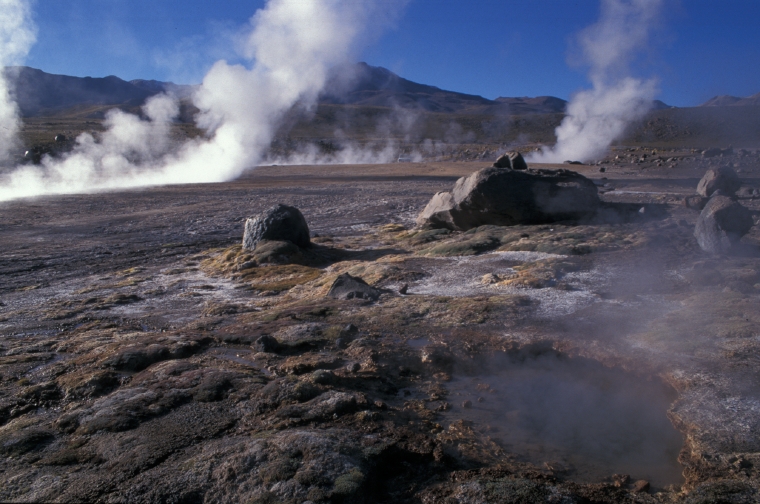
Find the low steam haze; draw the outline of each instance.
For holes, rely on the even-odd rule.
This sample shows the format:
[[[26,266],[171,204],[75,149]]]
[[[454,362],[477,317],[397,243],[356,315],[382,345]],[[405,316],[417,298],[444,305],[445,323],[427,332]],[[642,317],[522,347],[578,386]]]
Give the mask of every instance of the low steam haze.
[[[579,34],[579,44],[585,61],[590,67],[589,77],[593,88],[575,93],[567,107],[567,116],[556,130],[557,144],[551,147],[544,147],[540,152],[529,157],[528,162],[558,163],[568,160],[588,161],[605,154],[613,141],[621,137],[631,123],[642,118],[651,108],[657,93],[657,79],[641,79],[630,76],[629,64],[641,51],[647,48],[652,28],[656,23],[662,7],[662,0],[603,0],[600,20]]]
[[[577,6],[556,5],[537,21],[525,21],[518,33],[541,33],[540,40],[513,38],[503,42],[498,58],[486,63],[491,71],[485,79],[467,66],[486,57],[474,44],[485,37],[495,12],[518,19],[536,19],[536,6],[514,5],[506,11],[499,1],[466,8],[446,2],[433,12],[425,2],[401,0],[271,0],[255,13],[243,30],[225,28],[223,37],[209,41],[214,53],[235,55],[211,64],[191,102],[199,110],[194,120],[205,136],[179,142],[171,138],[172,126],[180,113],[179,97],[165,93],[148,99],[139,116],[115,109],[106,114],[103,134],[80,134],[72,151],[55,157],[43,156],[39,165],[12,166],[11,153],[18,150],[19,113],[6,80],[0,80],[0,174],[0,201],[49,194],[75,193],[166,184],[228,181],[258,164],[387,163],[402,157],[416,161],[446,151],[447,145],[476,142],[476,134],[453,119],[445,135],[422,135],[421,111],[398,106],[378,121],[370,141],[353,143],[340,129],[334,132],[335,148],[328,152],[306,142],[285,153],[269,148],[293,110],[308,118],[334,68],[349,68],[359,55],[372,56],[371,46],[378,41],[390,48],[407,42],[395,60],[383,64],[413,79],[422,67],[430,70],[423,81],[460,92],[488,94],[474,84],[464,89],[427,66],[442,60],[448,72],[500,91],[500,96],[518,96],[526,82],[534,87],[533,96],[557,92],[558,83],[572,95],[564,119],[556,130],[557,143],[527,157],[530,162],[586,161],[596,159],[650,110],[661,86],[657,64],[651,76],[641,77],[637,71],[643,55],[668,50],[656,36],[669,19],[663,11],[667,0],[602,0],[600,13],[591,12],[596,4]],[[39,18],[61,7],[24,0],[0,0],[0,63],[4,66],[35,62],[33,8]],[[573,57],[586,72],[592,87],[578,91],[581,81],[568,77],[566,65],[551,58],[565,51],[567,33],[575,33]],[[510,64],[505,55],[529,55],[528,44],[543,49],[551,42],[552,52],[521,65]],[[551,136],[538,139],[520,130],[516,136],[520,143],[550,144]],[[458,29],[480,23],[484,35],[466,39]],[[404,33],[384,38],[381,33],[394,26],[416,33],[411,42]],[[138,54],[145,48],[125,27],[125,38]],[[504,132],[511,127],[507,116],[497,124],[481,126]],[[208,12],[208,5],[194,2],[191,11]],[[49,49],[50,29],[41,31],[44,46]],[[744,20],[736,20],[735,32],[744,33]],[[154,16],[142,14],[141,23],[153,23]],[[700,16],[708,16],[710,8],[696,8]],[[82,0],[71,7],[72,12],[88,3]],[[226,51],[217,47],[222,41],[230,46]],[[426,59],[416,53],[426,46]],[[180,25],[191,16],[173,19]],[[466,46],[471,55],[456,53]],[[115,2],[113,6],[126,9],[126,3]],[[55,64],[67,59],[59,55]],[[446,33],[435,32],[439,25]]]
[[[72,152],[60,158],[44,157],[40,166],[18,167],[5,176],[0,187],[0,200],[48,194],[72,193],[163,184],[217,182],[234,179],[246,168],[257,165],[270,144],[283,115],[295,105],[308,109],[314,103],[327,78],[329,68],[348,61],[358,43],[374,36],[378,28],[391,23],[404,2],[320,0],[272,0],[254,15],[243,45],[243,56],[251,66],[235,65],[219,60],[207,74],[193,99],[200,112],[196,118],[197,125],[207,132],[207,136],[175,146],[169,139],[169,127],[180,111],[176,98],[165,94],[150,98],[143,108],[144,119],[116,109],[108,112],[105,122],[106,130],[97,140],[90,134],[80,135]],[[28,49],[33,31],[28,15],[29,3],[17,0],[6,3],[19,15],[2,17],[4,33],[8,33],[3,55],[17,59]],[[15,128],[19,121],[13,103],[6,99],[3,127]],[[2,145],[12,145],[10,136]]]

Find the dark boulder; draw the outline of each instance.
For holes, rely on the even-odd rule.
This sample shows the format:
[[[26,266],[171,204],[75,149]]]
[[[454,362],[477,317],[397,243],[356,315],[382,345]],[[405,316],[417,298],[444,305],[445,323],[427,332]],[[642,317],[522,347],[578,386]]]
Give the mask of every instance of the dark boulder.
[[[297,208],[280,204],[268,209],[262,213],[246,220],[243,242],[243,249],[254,250],[259,242],[263,240],[278,241],[287,241],[303,248],[310,246],[309,228],[303,215]]]
[[[725,195],[734,195],[741,186],[741,182],[735,171],[731,167],[709,168],[697,186],[697,194],[704,197],[711,197],[715,191],[719,190]]]
[[[702,211],[697,221],[695,232],[695,236],[701,248],[711,254],[728,253],[744,235],[750,230],[754,223],[750,211],[727,196],[718,195],[711,198]]]
[[[515,151],[510,151],[500,156],[493,165],[493,166],[497,168],[510,168],[516,170],[524,170],[528,169],[527,163],[525,161],[523,157],[519,152]]]
[[[417,225],[465,231],[482,225],[501,225],[536,224],[578,219],[592,214],[598,209],[599,201],[596,185],[588,178],[569,170],[514,170],[493,167],[483,169],[457,181],[452,192],[436,193],[417,219]]]
[[[360,278],[354,277],[347,273],[338,276],[328,292],[327,296],[336,299],[364,299],[373,301],[379,298],[381,291],[369,285]]]

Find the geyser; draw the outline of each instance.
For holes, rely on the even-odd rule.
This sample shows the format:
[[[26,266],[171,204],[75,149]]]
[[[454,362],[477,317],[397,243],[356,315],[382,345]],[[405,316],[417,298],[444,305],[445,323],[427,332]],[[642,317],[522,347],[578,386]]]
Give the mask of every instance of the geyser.
[[[169,141],[169,128],[178,111],[177,99],[168,95],[153,97],[143,108],[145,119],[116,110],[109,113],[106,120],[107,130],[97,139],[87,133],[79,136],[72,152],[60,158],[43,157],[41,166],[18,166],[0,179],[0,201],[37,195],[88,192],[111,189],[178,183],[218,182],[236,178],[244,169],[254,166],[260,161],[285,113],[296,105],[307,108],[314,103],[328,76],[328,69],[349,60],[354,46],[390,22],[403,1],[347,0],[271,0],[252,17],[242,52],[249,65],[232,65],[224,61],[217,61],[205,77],[193,100],[200,111],[196,119],[197,125],[207,132],[207,136],[178,145]],[[29,4],[20,0],[5,0],[0,5],[11,5],[27,13]],[[13,47],[4,39],[0,54],[10,52]]]
[[[26,0],[0,0],[0,69],[17,63],[25,57],[36,39],[35,28],[31,20],[30,6]],[[17,134],[20,123],[17,106],[12,96],[12,92],[6,79],[5,71],[0,70],[0,166],[8,160],[11,149],[17,146]]]
[[[629,124],[641,118],[651,109],[657,90],[656,79],[643,79],[632,77],[629,66],[638,53],[647,46],[650,34],[660,11],[662,0],[602,0],[600,21],[582,31],[578,38],[583,60],[590,68],[589,77],[593,88],[575,93],[567,107],[567,115],[556,130],[557,142],[553,147],[545,147],[539,152],[528,157],[528,162],[558,163],[567,160],[587,161],[604,154],[612,142],[624,134]]]

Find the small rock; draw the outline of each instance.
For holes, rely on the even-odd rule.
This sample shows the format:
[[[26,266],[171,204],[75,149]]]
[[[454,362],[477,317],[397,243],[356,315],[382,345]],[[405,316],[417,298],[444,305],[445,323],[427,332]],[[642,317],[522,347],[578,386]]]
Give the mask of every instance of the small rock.
[[[471,408],[473,404],[471,400],[466,400],[462,403],[462,407],[467,409]]]
[[[638,493],[647,492],[650,488],[650,483],[646,480],[637,480],[637,481],[633,483],[633,487],[632,488],[633,492]]]
[[[500,156],[493,165],[493,166],[497,168],[510,168],[514,170],[526,170],[528,167],[523,157],[519,152],[515,151],[510,151]]]
[[[704,197],[711,197],[716,190],[721,190],[724,195],[731,196],[741,187],[741,182],[735,171],[731,167],[709,168],[700,181],[697,187],[697,194]]]
[[[398,290],[399,294],[406,295],[409,287],[408,284],[403,284]]]
[[[362,279],[351,275],[345,272],[337,277],[327,294],[328,297],[335,299],[364,299],[374,301],[378,299],[381,293],[380,290],[370,286]]]
[[[697,210],[701,211],[705,206],[709,200],[708,198],[698,195],[686,196],[683,201],[685,206],[688,208]]]
[[[627,485],[630,481],[630,476],[627,474],[612,474],[613,485],[618,488],[621,488]]]
[[[340,333],[341,337],[348,337],[355,336],[359,331],[358,327],[351,323],[350,323],[342,329]]]
[[[354,373],[358,372],[361,368],[360,364],[355,362],[351,363],[346,366],[346,370],[349,372]]]
[[[269,335],[264,335],[255,340],[252,346],[256,352],[275,353],[279,351],[280,347],[280,343],[273,337]]]

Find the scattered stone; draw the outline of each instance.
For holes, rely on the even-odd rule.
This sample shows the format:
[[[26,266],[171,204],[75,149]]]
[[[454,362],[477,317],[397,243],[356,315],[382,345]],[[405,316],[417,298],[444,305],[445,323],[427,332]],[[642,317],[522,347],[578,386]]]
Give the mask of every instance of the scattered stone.
[[[637,493],[641,493],[646,492],[650,489],[650,483],[646,480],[637,480],[637,481],[633,483],[633,487],[632,488],[633,492]]]
[[[380,290],[370,286],[362,279],[351,275],[345,272],[337,277],[327,294],[328,297],[335,299],[364,299],[374,301],[378,299],[381,293]]]
[[[527,170],[528,166],[523,157],[519,152],[515,151],[509,151],[498,158],[492,167],[501,168],[509,168],[515,170]]]
[[[564,164],[575,165],[582,165],[585,164],[579,161],[567,160],[566,160],[562,163]]]
[[[698,219],[694,233],[701,248],[709,253],[718,254],[729,252],[736,244],[751,228],[754,224],[750,211],[727,196],[718,195],[711,198],[702,211]]]
[[[341,337],[351,337],[356,335],[359,331],[358,327],[351,323],[350,323],[342,329],[340,333]]]
[[[454,361],[453,355],[451,353],[447,348],[437,345],[430,345],[423,348],[421,352],[421,360],[423,364],[427,364],[439,368],[448,368],[452,366]]]
[[[407,284],[403,284],[398,290],[399,294],[406,295],[408,292],[409,285]]]
[[[258,215],[247,220],[243,240],[243,250],[254,250],[260,241],[264,240],[279,241],[288,241],[299,247],[304,248],[310,246],[309,230],[305,218],[297,208],[281,204],[270,208]]]
[[[709,168],[700,181],[697,188],[697,194],[704,197],[711,197],[715,191],[720,190],[725,195],[730,196],[734,195],[741,186],[741,182],[735,171],[731,167]]]
[[[709,200],[709,198],[703,196],[697,195],[693,195],[683,198],[684,205],[688,208],[697,210],[701,211],[705,206]]]
[[[630,481],[630,476],[627,474],[613,474],[612,477],[613,485],[617,488],[621,488],[627,486]]]
[[[749,186],[743,186],[736,192],[736,196],[741,199],[753,199],[757,198],[760,194],[757,189]]]
[[[272,353],[277,353],[280,348],[280,344],[273,336],[267,335],[263,335],[256,340],[252,345],[253,349],[257,352]]]
[[[57,134],[54,139],[55,142],[60,143],[68,141],[66,135],[62,134]]]
[[[465,231],[486,224],[499,225],[536,224],[578,219],[593,214],[600,204],[596,186],[590,179],[570,170],[516,170],[496,168],[486,168],[458,180],[452,192],[439,192],[433,197],[417,219],[417,225]]]
[[[462,407],[466,409],[468,409],[472,407],[472,401],[470,400],[466,400],[462,403]]]
[[[358,372],[361,368],[360,364],[355,362],[351,363],[346,366],[346,370],[349,372],[354,373]]]

